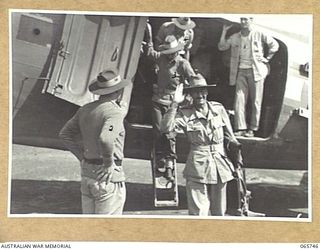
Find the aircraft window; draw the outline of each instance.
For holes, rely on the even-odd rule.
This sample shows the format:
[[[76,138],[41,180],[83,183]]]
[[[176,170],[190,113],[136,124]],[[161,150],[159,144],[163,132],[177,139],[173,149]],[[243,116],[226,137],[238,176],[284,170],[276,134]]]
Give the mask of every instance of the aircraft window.
[[[39,35],[40,33],[40,29],[36,28],[33,30],[33,32],[35,35]]]
[[[52,20],[48,18],[35,15],[23,14],[20,19],[17,36],[16,38],[20,40],[39,45],[48,47],[52,43],[53,35],[53,22]]]

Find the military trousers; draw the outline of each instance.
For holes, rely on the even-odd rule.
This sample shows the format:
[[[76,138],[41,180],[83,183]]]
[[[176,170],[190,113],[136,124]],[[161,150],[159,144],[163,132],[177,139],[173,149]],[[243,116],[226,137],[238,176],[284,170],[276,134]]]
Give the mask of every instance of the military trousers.
[[[251,68],[249,69],[239,69],[236,81],[236,89],[234,107],[235,115],[234,120],[235,130],[245,130],[249,127],[250,130],[257,131],[259,127],[260,118],[264,87],[264,79],[257,81],[254,80],[253,69]],[[250,100],[251,106],[251,112],[249,115],[249,126],[247,126],[247,120],[246,122],[247,114],[247,102]]]
[[[192,180],[187,180],[186,186],[187,198],[188,207],[189,215],[208,216],[208,215],[217,216],[224,216],[226,209],[226,187],[227,183],[222,183],[219,177],[218,184],[208,184],[191,181]]]
[[[169,107],[170,106],[162,104],[155,102],[153,102],[152,107],[152,117],[153,133],[153,137],[156,155],[157,155],[157,158],[167,158],[176,159],[176,142],[175,133],[172,132],[168,134],[161,134],[160,131],[160,124],[165,113],[168,111]]]
[[[87,177],[82,177],[81,186],[82,214],[96,214],[117,215],[121,215],[123,211],[124,206],[126,197],[126,188],[124,182],[115,182],[117,183],[109,182],[99,182],[94,179]]]
[[[126,189],[124,181],[116,181],[112,182],[98,181],[95,176],[97,174],[89,174],[91,170],[99,169],[101,165],[92,164],[82,160],[81,165],[82,170],[81,173],[81,191],[82,213],[85,214],[97,214],[116,215],[120,215],[122,214],[126,198]]]

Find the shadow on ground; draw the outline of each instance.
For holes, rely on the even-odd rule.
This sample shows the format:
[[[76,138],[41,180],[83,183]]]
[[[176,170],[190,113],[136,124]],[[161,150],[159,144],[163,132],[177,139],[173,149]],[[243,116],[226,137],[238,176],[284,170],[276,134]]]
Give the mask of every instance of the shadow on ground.
[[[81,214],[81,206],[80,183],[75,181],[49,181],[27,180],[13,180],[11,188],[11,214],[45,213],[54,214]],[[135,212],[144,211],[151,215],[154,210],[160,211],[169,209],[165,207],[159,208],[155,208],[153,204],[154,200],[153,195],[153,188],[151,184],[126,183],[127,193],[127,197],[124,212],[131,214]],[[178,207],[171,207],[170,210],[186,210],[187,208],[185,193],[185,188],[180,186],[179,189],[179,198],[180,202]]]
[[[250,207],[253,211],[257,211],[262,212],[271,217],[296,217],[300,214],[301,217],[306,218],[308,217],[308,192],[304,185],[297,186],[287,185],[265,184],[252,184],[248,185],[248,189],[252,192],[252,197],[250,201]]]
[[[25,180],[13,180],[11,188],[11,214],[28,214],[32,213],[59,214],[81,214],[81,206],[80,183],[75,181],[47,181]],[[301,217],[308,217],[307,211],[308,199],[307,190],[300,186],[261,184],[252,184],[247,187],[252,193],[252,198],[250,202],[250,208],[252,211],[264,213],[269,217],[296,217],[300,213]],[[153,204],[153,189],[151,184],[127,183],[127,199],[124,210],[124,214],[155,215],[182,215],[186,215],[187,206],[184,186],[179,186],[179,207],[164,208],[155,208]]]

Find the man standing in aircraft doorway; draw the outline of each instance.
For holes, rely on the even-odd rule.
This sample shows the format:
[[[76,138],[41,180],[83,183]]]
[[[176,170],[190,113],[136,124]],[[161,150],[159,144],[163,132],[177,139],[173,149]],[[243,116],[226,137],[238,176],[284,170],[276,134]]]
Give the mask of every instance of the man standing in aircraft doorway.
[[[263,97],[264,83],[266,77],[269,73],[270,68],[269,63],[274,54],[278,51],[279,45],[277,41],[271,37],[257,30],[252,29],[251,25],[253,21],[253,17],[241,17],[240,22],[241,28],[240,32],[233,34],[226,40],[226,34],[232,25],[228,26],[224,24],[221,36],[218,46],[219,50],[223,51],[231,48],[230,68],[229,85],[236,85],[236,89],[234,107],[235,114],[234,121],[234,125],[235,135],[240,136],[253,137],[259,128],[262,101]],[[246,107],[248,98],[251,98],[251,108],[250,121],[248,126],[246,120]],[[268,51],[264,51],[264,46],[268,47]]]
[[[130,81],[121,78],[116,70],[105,70],[99,74],[97,78],[90,83],[89,89],[92,93],[100,96],[98,100],[85,105],[79,109],[75,115],[64,125],[59,135],[68,150],[75,155],[81,163],[81,177],[82,211],[85,214],[105,214],[109,215],[122,214],[126,197],[125,178],[122,166],[124,139],[125,132],[123,122],[125,116],[127,112],[127,107],[121,100],[124,87],[130,84]],[[80,137],[81,143],[78,142]]]

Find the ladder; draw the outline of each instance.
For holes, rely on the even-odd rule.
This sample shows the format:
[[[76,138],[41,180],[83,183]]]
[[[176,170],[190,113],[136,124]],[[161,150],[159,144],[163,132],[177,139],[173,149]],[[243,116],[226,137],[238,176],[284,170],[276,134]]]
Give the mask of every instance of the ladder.
[[[179,203],[178,194],[177,170],[176,166],[176,162],[174,159],[173,166],[173,171],[174,181],[172,181],[168,180],[165,176],[165,171],[164,173],[159,171],[157,167],[157,161],[154,146],[151,152],[152,179],[153,178],[154,201],[154,206],[157,207],[177,207]]]

